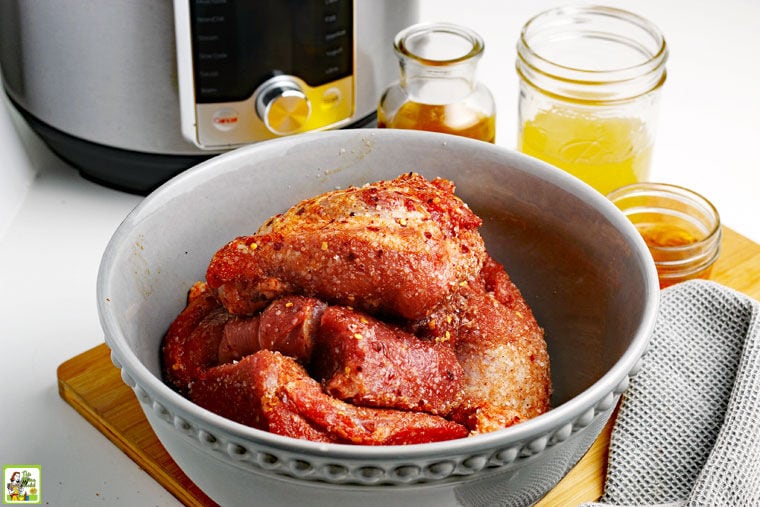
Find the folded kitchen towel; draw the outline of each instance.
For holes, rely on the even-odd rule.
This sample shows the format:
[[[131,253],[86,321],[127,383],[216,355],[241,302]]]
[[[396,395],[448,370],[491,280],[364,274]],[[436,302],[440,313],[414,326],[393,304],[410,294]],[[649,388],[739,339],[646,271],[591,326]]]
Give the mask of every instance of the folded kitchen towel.
[[[634,376],[623,398],[611,436],[607,474],[603,495],[599,502],[584,505],[648,506],[659,505],[760,506],[760,302],[716,283],[699,280],[680,284],[664,290],[655,330],[638,374]]]

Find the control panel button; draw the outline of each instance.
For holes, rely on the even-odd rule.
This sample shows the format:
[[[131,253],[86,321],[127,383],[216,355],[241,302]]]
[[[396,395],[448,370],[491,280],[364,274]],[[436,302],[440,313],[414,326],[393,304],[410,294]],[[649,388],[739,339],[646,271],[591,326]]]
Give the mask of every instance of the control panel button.
[[[239,116],[236,110],[231,108],[222,108],[214,113],[212,117],[212,123],[217,130],[224,132],[232,131],[238,124],[239,120]]]
[[[326,110],[337,107],[341,100],[342,96],[340,89],[336,87],[330,87],[323,92],[322,96],[321,107]]]
[[[311,113],[311,105],[306,95],[298,84],[288,77],[278,76],[264,83],[257,92],[255,101],[257,114],[268,130],[277,135],[286,135],[298,132],[304,127]]]

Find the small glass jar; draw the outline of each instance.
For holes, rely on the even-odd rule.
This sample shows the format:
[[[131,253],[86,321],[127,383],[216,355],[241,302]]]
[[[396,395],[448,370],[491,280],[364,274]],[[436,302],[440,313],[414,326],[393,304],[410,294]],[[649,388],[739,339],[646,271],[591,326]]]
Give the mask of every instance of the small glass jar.
[[[620,9],[595,6],[571,6],[551,9],[532,18],[523,26],[517,46],[516,70],[520,78],[518,114],[518,149],[571,173],[605,194],[623,185],[648,180],[655,132],[660,90],[666,79],[667,46],[663,36],[656,26],[637,15]]]
[[[607,196],[631,221],[642,235],[653,257],[658,273],[661,289],[692,278],[708,278],[714,263],[719,258],[722,236],[721,222],[718,212],[711,202],[696,192],[679,186],[661,183],[638,183],[616,189]]]
[[[453,134],[495,143],[495,102],[489,90],[476,80],[476,68],[484,50],[484,41],[477,33],[464,27],[447,23],[414,24],[398,33],[394,41],[394,48],[400,63],[400,80],[394,83],[383,93],[378,106],[377,119],[378,127],[425,130]]]

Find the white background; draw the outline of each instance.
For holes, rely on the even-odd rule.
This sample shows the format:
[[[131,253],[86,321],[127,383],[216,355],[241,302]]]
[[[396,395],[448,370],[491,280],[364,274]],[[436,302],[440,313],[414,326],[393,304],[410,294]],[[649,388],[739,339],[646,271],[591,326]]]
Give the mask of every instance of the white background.
[[[42,464],[43,502],[52,505],[173,505],[177,501],[71,408],[57,395],[56,368],[60,363],[102,342],[95,304],[95,279],[101,254],[116,226],[141,198],[91,184],[51,153],[3,102],[0,108],[0,357],[0,387],[3,401],[0,422],[0,462]],[[707,196],[717,206],[725,224],[760,243],[760,170],[757,154],[760,143],[760,101],[758,94],[760,79],[760,2],[753,0],[644,0],[606,2],[645,15],[664,31],[669,45],[668,79],[664,87],[658,135],[654,154],[653,179],[687,186]],[[536,12],[565,2],[548,1],[422,0],[420,20],[457,22],[477,30],[487,42],[478,77],[493,91],[497,102],[497,145],[515,147],[517,82],[514,70],[515,45],[521,25]]]

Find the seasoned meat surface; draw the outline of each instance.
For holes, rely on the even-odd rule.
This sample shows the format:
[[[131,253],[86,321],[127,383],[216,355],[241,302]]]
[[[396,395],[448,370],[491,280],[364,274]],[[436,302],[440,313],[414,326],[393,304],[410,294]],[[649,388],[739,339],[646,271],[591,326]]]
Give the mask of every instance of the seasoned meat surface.
[[[190,396],[196,403],[230,419],[278,434],[318,441],[373,445],[388,445],[421,443],[459,438],[467,436],[467,430],[459,424],[431,414],[388,409],[358,407],[339,400],[323,392],[318,382],[310,377],[303,367],[291,358],[276,352],[261,350],[236,363],[228,363],[211,369],[193,384]]]
[[[191,288],[187,305],[171,324],[162,342],[162,362],[165,380],[179,392],[186,394],[190,385],[203,371],[217,362],[219,344],[222,338],[223,330],[230,316],[224,309],[213,291],[210,291],[204,283],[197,283]]]
[[[406,174],[394,180],[337,190],[306,200],[268,221],[255,235],[237,238],[220,250],[212,259],[207,271],[207,281],[211,287],[218,290],[220,299],[231,314],[252,314],[282,294],[295,293],[317,297],[330,303],[348,305],[374,313],[417,319],[443,301],[463,282],[475,278],[481,269],[485,252],[484,243],[478,231],[481,221],[454,193],[453,183],[439,179],[429,181],[416,174]]]
[[[431,312],[428,317],[410,323],[408,327],[419,336],[429,340],[445,340],[453,346],[459,363],[462,367],[461,402],[451,416],[466,425],[473,434],[489,432],[521,422],[541,414],[550,408],[551,383],[549,359],[543,332],[522,295],[502,266],[487,254],[479,278],[471,283],[462,285],[453,297]]]
[[[551,383],[549,361],[543,331],[538,325],[530,309],[517,288],[499,265],[499,275],[494,281],[499,284],[489,291],[486,283],[473,285],[462,298],[460,310],[461,321],[456,344],[456,355],[464,371],[462,390],[463,403],[458,409],[457,419],[466,424],[472,433],[485,433],[516,424],[542,414],[550,408]]]
[[[462,368],[458,361],[453,348],[449,344],[420,339],[396,326],[386,324],[372,317],[344,307],[328,307],[323,316],[311,368],[317,377],[323,379],[326,391],[337,398],[359,405],[392,408],[446,415],[458,404],[462,377]]]
[[[237,238],[224,246],[211,258],[205,282],[198,282],[190,290],[187,306],[170,326],[161,349],[165,382],[200,405],[238,422],[275,433],[317,441],[377,445],[430,442],[495,431],[529,419],[548,410],[551,391],[550,365],[544,335],[528,304],[502,265],[488,255],[479,232],[481,220],[454,194],[454,184],[441,179],[429,181],[411,172],[394,180],[338,190],[306,200],[268,221],[254,235]]]

